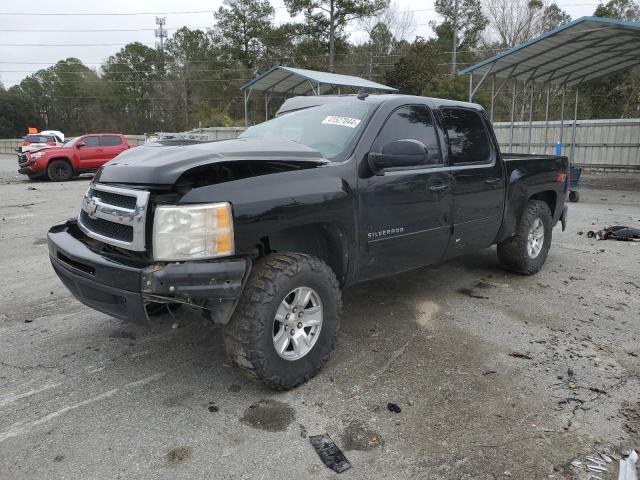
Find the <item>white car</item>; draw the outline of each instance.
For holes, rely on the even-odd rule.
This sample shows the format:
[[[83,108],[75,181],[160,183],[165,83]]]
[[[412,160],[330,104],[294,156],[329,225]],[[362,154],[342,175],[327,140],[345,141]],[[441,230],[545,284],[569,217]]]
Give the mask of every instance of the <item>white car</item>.
[[[37,134],[28,134],[19,148],[18,151],[22,153],[35,151],[43,148],[56,147],[61,147],[64,142],[64,136],[61,132],[55,131],[44,131]]]

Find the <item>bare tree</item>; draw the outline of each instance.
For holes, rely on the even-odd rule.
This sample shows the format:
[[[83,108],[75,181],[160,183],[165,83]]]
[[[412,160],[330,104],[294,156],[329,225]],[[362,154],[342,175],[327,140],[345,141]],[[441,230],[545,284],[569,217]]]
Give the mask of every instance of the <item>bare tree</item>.
[[[416,29],[413,11],[407,10],[401,10],[396,2],[387,2],[387,6],[376,14],[372,16],[360,18],[358,22],[359,27],[368,34],[370,39],[376,30],[376,27],[381,24],[384,25],[393,36],[396,42],[407,40],[412,36]]]
[[[498,40],[503,47],[510,48],[526,41],[543,32],[543,22],[544,16],[547,6],[542,0],[485,0],[485,6],[486,16],[489,21],[489,27],[493,35],[497,36]]]

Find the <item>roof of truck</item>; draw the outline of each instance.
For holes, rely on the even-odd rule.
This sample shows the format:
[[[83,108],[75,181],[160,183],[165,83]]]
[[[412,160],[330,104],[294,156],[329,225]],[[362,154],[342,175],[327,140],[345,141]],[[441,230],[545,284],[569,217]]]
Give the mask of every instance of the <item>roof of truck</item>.
[[[381,104],[391,100],[401,98],[406,99],[407,102],[416,101],[427,103],[434,108],[445,106],[461,106],[478,110],[484,109],[478,104],[445,99],[408,95],[394,94],[366,95],[360,94],[354,95],[330,95],[300,96],[287,99],[276,113],[276,115],[320,105],[324,105],[332,103],[351,102],[355,102],[360,101],[370,103]]]

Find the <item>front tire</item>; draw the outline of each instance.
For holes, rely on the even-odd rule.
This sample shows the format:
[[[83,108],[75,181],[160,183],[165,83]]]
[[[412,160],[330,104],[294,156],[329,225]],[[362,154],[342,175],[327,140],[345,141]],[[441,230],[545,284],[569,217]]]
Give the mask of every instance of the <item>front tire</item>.
[[[334,348],[339,327],[342,303],[339,285],[335,275],[328,265],[313,256],[296,253],[279,253],[269,255],[258,261],[252,272],[232,318],[224,329],[225,348],[233,363],[247,376],[277,390],[287,390],[299,385],[315,375],[328,360]]]
[[[71,165],[67,160],[54,160],[50,162],[47,168],[47,174],[48,178],[52,181],[59,182],[68,181],[73,177],[74,173],[73,167]]]
[[[538,272],[545,263],[552,240],[552,217],[548,206],[545,202],[537,200],[530,200],[519,223],[515,235],[509,239],[499,244],[497,249],[500,262],[503,267],[515,273],[526,275],[531,275]]]

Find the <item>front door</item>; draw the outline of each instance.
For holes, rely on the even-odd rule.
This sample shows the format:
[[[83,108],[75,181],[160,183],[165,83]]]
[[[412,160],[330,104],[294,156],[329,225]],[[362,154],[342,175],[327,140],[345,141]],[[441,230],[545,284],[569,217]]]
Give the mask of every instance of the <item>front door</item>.
[[[372,146],[371,152],[383,153],[383,146],[395,140],[417,140],[427,148],[428,164],[417,167],[393,168],[378,174],[363,175],[364,168],[359,168],[360,176],[358,183],[361,248],[364,253],[359,270],[363,278],[372,278],[406,270],[438,261],[443,257],[450,235],[450,216],[452,205],[452,182],[449,170],[443,162],[433,114],[425,104],[400,106],[389,115]]]
[[[471,109],[457,107],[453,108],[447,107],[441,109],[448,145],[449,163],[454,180],[453,219],[453,236],[446,256],[452,256],[485,248],[493,244],[501,224],[505,199],[505,185],[503,165],[491,137],[487,119],[481,112]]]
[[[88,136],[77,143],[78,150],[79,166],[81,170],[98,168],[104,162],[100,157],[102,153],[102,148],[100,145],[100,141],[98,136]]]

